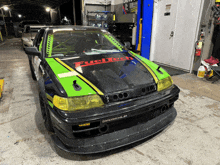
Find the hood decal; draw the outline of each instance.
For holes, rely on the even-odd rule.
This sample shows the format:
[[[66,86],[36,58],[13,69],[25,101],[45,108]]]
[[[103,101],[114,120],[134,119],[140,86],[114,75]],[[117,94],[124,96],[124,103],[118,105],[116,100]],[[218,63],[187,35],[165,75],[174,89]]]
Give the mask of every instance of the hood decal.
[[[113,93],[119,91],[136,89],[149,84],[155,83],[153,77],[147,68],[139,61],[134,57],[133,57],[127,52],[119,52],[121,53],[108,54],[90,55],[86,55],[76,56],[80,58],[77,58],[68,60],[64,60],[67,58],[60,58],[60,61],[64,63],[68,66],[72,68],[102,91],[105,95],[109,93]]]
[[[84,67],[94,65],[109,63],[114,62],[122,61],[133,60],[133,58],[131,57],[127,57],[127,56],[125,57],[115,58],[111,57],[107,58],[103,58],[98,60],[85,61],[75,62],[74,65],[75,63],[75,68],[80,67]]]
[[[161,80],[170,76],[163,68],[160,68],[160,71],[164,74],[162,74],[157,71],[158,65],[147,59],[139,55],[134,53],[135,52],[130,51],[129,53],[135,58],[141,61],[146,64],[149,68],[154,74],[155,79]]]
[[[63,87],[66,92],[68,97],[82,96],[95,94],[98,93],[87,84],[77,76],[69,76],[60,78],[58,75],[61,74],[70,72],[67,68],[63,66],[54,59],[52,58],[46,58],[46,60],[51,69],[58,80]],[[82,88],[80,91],[76,91],[73,86],[73,83],[76,79],[78,84],[79,83]]]
[[[94,90],[100,95],[104,95],[99,89],[88,80],[80,74],[79,74],[76,76],[82,80]],[[77,72],[75,70],[60,60],[59,58],[55,58],[55,60],[70,71],[73,72]]]
[[[156,75],[149,66],[140,59],[137,57],[136,56],[133,52],[129,51],[129,54],[135,58],[137,60],[143,65],[144,65],[146,69],[150,72],[153,77],[155,81],[155,83],[158,83],[158,77]]]

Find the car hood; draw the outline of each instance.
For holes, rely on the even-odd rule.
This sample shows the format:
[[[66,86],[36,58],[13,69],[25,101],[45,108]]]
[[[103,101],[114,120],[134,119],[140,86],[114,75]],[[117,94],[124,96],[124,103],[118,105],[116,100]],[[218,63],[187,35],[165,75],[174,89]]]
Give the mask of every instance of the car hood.
[[[114,53],[112,54],[92,55],[88,55],[76,57],[68,58],[60,58],[65,67],[69,67],[75,70],[93,84],[100,90],[105,94],[129,89],[154,83],[154,79],[148,70],[137,60],[133,57],[127,53]]]

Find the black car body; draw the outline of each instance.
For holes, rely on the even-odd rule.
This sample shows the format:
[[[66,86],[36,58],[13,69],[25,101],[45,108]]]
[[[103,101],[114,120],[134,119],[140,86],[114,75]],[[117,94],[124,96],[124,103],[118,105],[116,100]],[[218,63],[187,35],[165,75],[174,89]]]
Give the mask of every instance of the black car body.
[[[40,30],[34,41],[34,47],[26,48],[26,52],[29,56],[30,65],[32,77],[38,80],[40,89],[40,98],[42,114],[45,121],[45,125],[48,130],[54,132],[52,139],[58,147],[66,151],[81,154],[86,154],[97,153],[106,151],[130,144],[153,135],[167,127],[171,123],[173,122],[177,114],[173,105],[178,98],[180,89],[177,86],[172,84],[172,80],[166,71],[150,61],[126,49],[109,33],[102,29],[90,27],[68,26],[59,26],[55,27],[46,27]]]

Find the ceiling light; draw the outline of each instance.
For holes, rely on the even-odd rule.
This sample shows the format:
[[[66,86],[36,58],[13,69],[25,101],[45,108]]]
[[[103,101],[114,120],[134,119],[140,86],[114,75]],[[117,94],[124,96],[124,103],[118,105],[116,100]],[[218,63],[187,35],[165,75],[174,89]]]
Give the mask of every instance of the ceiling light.
[[[3,9],[7,11],[8,10],[10,9],[6,6],[4,6]]]
[[[49,7],[48,7],[46,8],[46,12],[48,12],[52,9]]]

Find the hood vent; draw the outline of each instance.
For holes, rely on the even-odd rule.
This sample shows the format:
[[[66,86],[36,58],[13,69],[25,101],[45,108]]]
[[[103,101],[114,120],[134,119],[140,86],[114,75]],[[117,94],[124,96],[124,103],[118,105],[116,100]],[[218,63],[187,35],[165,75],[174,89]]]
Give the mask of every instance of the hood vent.
[[[106,102],[114,102],[121,101],[129,99],[138,97],[142,96],[155,92],[157,89],[155,84],[151,84],[145,87],[134,89],[127,91],[112,93],[105,96],[106,100]]]

